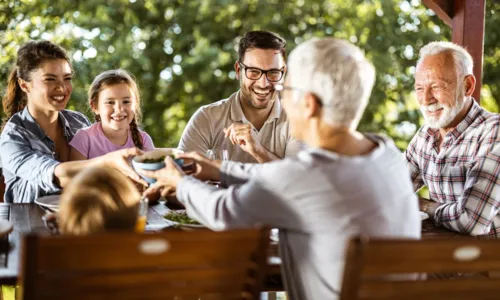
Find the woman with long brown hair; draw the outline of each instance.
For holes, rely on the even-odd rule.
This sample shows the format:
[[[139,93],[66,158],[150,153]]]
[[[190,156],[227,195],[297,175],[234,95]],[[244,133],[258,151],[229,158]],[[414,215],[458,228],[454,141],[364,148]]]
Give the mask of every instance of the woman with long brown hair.
[[[83,114],[65,109],[72,91],[72,82],[73,72],[70,61],[64,49],[57,45],[48,41],[30,41],[18,49],[16,63],[8,79],[7,91],[2,101],[6,116],[3,121],[0,142],[0,155],[6,186],[4,202],[31,202],[42,196],[58,193],[78,171],[88,166],[105,165],[118,169],[136,181],[143,182],[128,164],[126,158],[138,154],[140,150],[131,148],[112,153],[93,160],[68,163],[70,152],[69,142],[78,130],[91,124]]]

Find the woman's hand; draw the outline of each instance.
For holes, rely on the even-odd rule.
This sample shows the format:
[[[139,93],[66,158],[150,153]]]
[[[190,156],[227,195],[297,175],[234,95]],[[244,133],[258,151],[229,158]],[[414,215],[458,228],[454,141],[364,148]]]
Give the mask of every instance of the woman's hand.
[[[196,152],[191,152],[187,153],[183,153],[176,156],[183,159],[189,161],[193,161],[194,166],[193,167],[193,171],[192,175],[198,179],[204,181],[211,180],[216,181],[220,181],[220,169],[222,162],[219,160],[213,160],[215,161],[210,160]]]

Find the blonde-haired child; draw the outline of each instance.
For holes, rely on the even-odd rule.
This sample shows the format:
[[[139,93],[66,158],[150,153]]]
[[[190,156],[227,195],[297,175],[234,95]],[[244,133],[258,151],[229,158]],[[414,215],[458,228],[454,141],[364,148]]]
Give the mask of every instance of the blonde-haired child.
[[[59,229],[62,234],[81,235],[85,235],[119,230],[123,230],[133,232],[137,223],[140,198],[140,194],[135,186],[129,179],[119,172],[113,169],[96,167],[86,169],[78,174],[74,178],[64,190],[62,194],[59,215]]]

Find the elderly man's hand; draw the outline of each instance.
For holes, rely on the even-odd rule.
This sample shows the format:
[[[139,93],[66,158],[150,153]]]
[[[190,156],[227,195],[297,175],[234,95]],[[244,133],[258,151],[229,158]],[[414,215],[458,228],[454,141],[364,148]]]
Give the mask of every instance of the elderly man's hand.
[[[144,186],[148,186],[148,183],[141,178],[134,170],[130,165],[129,161],[132,157],[137,156],[143,154],[141,150],[137,148],[128,148],[108,153],[100,157],[99,158],[99,162],[105,165],[113,168],[119,171],[136,182]]]
[[[193,176],[200,180],[204,181],[211,180],[216,181],[220,181],[220,173],[221,161],[219,160],[212,161],[203,156],[196,152],[190,152],[188,153],[183,153],[178,155],[177,158],[182,158],[188,161],[193,161],[194,166],[193,167]]]
[[[233,145],[238,145],[246,152],[254,156],[257,152],[262,151],[262,146],[251,124],[233,123],[229,127],[224,129],[225,137],[229,139]]]
[[[440,205],[441,204],[434,201],[423,198],[419,198],[419,205],[420,211],[422,211],[428,214],[431,219],[433,219],[436,210]]]
[[[138,172],[147,177],[153,178],[157,180],[154,184],[150,185],[148,189],[144,193],[145,197],[155,193],[159,191],[163,197],[170,195],[176,191],[178,183],[186,175],[182,170],[174,161],[170,156],[166,156],[165,161],[166,167],[155,171],[141,170]]]

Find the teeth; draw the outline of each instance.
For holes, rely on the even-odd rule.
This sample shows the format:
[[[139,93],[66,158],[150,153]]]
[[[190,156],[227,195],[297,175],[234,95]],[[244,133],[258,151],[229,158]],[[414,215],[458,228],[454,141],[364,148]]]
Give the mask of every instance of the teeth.
[[[53,99],[59,101],[65,100],[63,99],[66,97],[63,96],[52,96]]]
[[[261,96],[265,96],[269,94],[269,91],[261,93],[254,90],[255,93]]]

